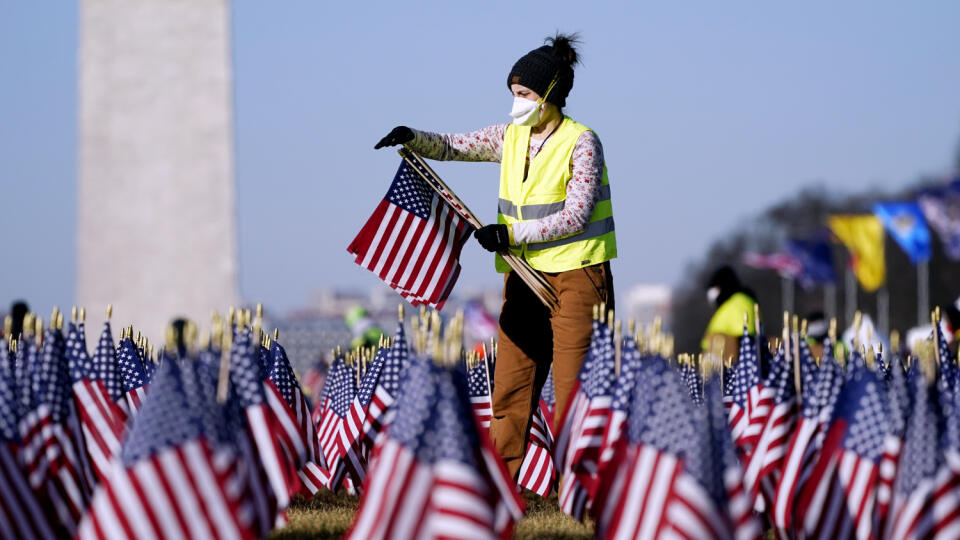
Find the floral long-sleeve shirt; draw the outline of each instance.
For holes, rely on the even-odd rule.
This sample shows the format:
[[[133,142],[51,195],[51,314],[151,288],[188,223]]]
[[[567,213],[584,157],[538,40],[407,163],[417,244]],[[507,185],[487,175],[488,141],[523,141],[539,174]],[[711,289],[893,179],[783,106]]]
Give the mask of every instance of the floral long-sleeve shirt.
[[[601,143],[593,131],[585,131],[576,142],[571,160],[572,177],[567,185],[565,204],[562,210],[537,220],[516,223],[512,225],[513,240],[514,244],[549,241],[580,233],[588,224],[595,205],[600,200],[604,162]],[[467,133],[434,133],[414,130],[415,138],[408,145],[426,158],[441,160],[501,162],[502,150],[507,124],[498,124]],[[531,138],[528,159],[533,159],[545,143]],[[551,142],[548,136],[546,144]]]

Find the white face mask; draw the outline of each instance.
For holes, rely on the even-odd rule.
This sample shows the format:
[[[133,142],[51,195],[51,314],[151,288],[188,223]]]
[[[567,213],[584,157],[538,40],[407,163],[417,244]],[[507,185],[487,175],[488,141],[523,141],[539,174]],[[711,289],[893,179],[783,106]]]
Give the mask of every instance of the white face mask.
[[[543,106],[540,102],[527,99],[520,97],[515,97],[510,115],[513,119],[514,125],[531,127],[536,125],[540,120],[540,114]]]
[[[720,294],[720,290],[719,287],[712,287],[706,291],[707,298],[710,304],[715,304]]]

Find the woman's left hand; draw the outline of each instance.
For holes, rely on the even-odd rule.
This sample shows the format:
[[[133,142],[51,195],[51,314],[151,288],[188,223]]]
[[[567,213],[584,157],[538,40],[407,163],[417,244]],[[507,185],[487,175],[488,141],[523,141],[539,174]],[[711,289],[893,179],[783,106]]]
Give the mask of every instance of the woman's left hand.
[[[506,224],[491,224],[476,230],[474,235],[483,248],[492,252],[505,252],[509,246],[509,236]]]

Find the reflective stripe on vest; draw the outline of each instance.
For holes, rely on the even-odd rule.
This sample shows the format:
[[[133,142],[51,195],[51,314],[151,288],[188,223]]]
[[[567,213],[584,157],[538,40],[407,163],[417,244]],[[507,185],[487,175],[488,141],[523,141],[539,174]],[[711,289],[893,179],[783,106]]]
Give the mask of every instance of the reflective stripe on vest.
[[[543,145],[537,155],[528,160],[531,128],[508,124],[504,138],[498,206],[498,223],[508,224],[538,220],[555,214],[565,208],[567,186],[572,177],[571,161],[574,149],[581,135],[590,129],[566,117]],[[561,272],[601,263],[616,257],[616,242],[610,190],[606,166],[602,170],[600,196],[584,229],[576,234],[550,241],[531,243],[511,248],[511,252],[524,258],[535,269],[548,272]],[[501,272],[509,271],[509,266],[497,255],[497,269]]]
[[[527,251],[537,251],[570,244],[579,241],[598,237],[615,230],[613,217],[612,216],[599,221],[589,223],[582,232],[576,234],[568,237],[546,242],[529,243],[527,246]]]
[[[564,209],[565,205],[565,201],[561,201],[556,203],[538,204],[524,205],[521,209],[523,219],[541,219]],[[498,201],[498,212],[515,219],[519,219],[519,215],[516,207],[511,201],[500,198]],[[597,202],[605,201],[610,199],[610,188],[608,184],[600,187],[600,197]]]

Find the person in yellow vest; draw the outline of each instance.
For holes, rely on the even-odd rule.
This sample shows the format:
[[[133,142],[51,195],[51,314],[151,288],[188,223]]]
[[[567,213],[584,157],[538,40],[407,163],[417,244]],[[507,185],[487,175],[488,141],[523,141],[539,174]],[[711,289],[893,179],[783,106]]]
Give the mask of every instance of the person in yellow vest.
[[[498,330],[499,352],[494,374],[493,417],[490,428],[491,438],[512,474],[517,474],[523,458],[532,413],[552,363],[557,402],[555,424],[559,426],[591,338],[593,305],[605,302],[611,309],[615,300],[609,261],[617,256],[610,188],[602,149],[598,136],[589,128],[564,115],[563,109],[574,82],[574,67],[578,64],[577,37],[558,34],[519,59],[510,71],[506,83],[513,97],[512,122],[461,134],[430,133],[399,126],[378,142],[375,148],[404,144],[429,159],[501,162],[497,222],[474,232],[482,247],[497,254],[509,251],[523,258],[555,288],[559,296],[559,310],[552,314],[497,255],[495,268],[506,275]]]
[[[360,347],[370,347],[378,344],[384,333],[376,324],[364,308],[358,305],[354,305],[347,309],[344,315],[344,322],[351,334],[351,347],[355,348]]]
[[[744,313],[747,317],[748,333],[755,336],[755,322],[754,307],[756,302],[754,293],[744,286],[731,266],[723,266],[714,271],[707,285],[706,293],[708,301],[715,307],[715,311],[709,322],[700,346],[704,352],[715,352],[722,345],[724,357],[737,358],[739,350],[739,339],[743,336]]]

